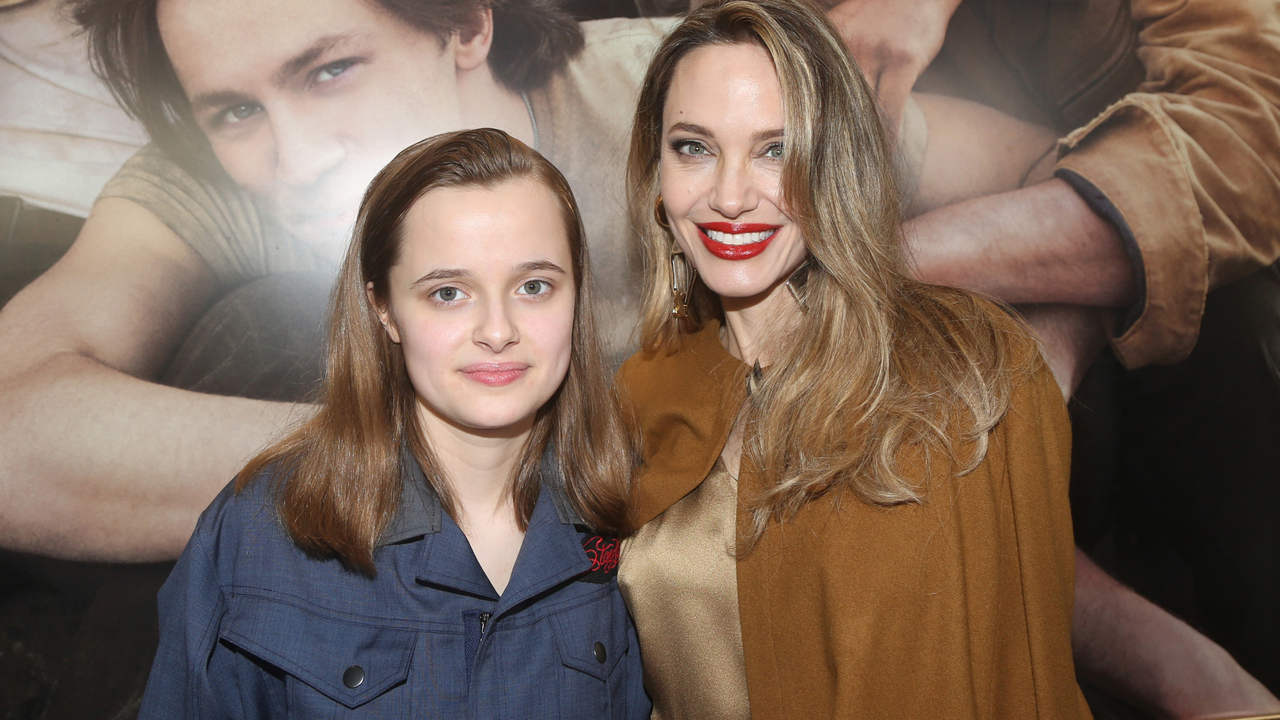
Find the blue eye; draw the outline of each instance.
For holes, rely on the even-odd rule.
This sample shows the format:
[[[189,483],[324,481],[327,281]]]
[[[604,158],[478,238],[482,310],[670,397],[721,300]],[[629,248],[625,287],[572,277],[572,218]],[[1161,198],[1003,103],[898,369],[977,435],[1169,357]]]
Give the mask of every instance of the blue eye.
[[[463,294],[457,287],[447,286],[438,289],[431,293],[431,297],[445,303],[453,302],[461,298]]]
[[[237,104],[229,108],[223,113],[223,121],[231,123],[240,122],[264,110],[260,104],[253,102]]]
[[[349,69],[357,62],[353,59],[343,59],[322,66],[317,72],[315,77],[318,82],[329,82]]]
[[[544,294],[550,291],[551,287],[549,283],[543,280],[531,280],[522,284],[518,294],[533,295],[539,295]]]
[[[774,159],[783,159],[784,147],[782,143],[775,143],[766,148],[765,152],[765,156]]]

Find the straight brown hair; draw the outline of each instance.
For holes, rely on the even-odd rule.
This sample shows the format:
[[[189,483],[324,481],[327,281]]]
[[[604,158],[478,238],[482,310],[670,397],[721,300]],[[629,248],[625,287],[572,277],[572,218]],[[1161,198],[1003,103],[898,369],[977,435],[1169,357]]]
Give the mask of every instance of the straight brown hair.
[[[802,294],[806,308],[790,331],[777,333],[768,346],[774,364],[765,369],[745,411],[748,428],[742,459],[761,472],[765,490],[753,503],[749,548],[772,520],[792,518],[806,503],[833,490],[846,489],[867,503],[883,505],[923,501],[923,478],[906,477],[899,471],[904,454],[946,460],[964,475],[985,458],[988,433],[1007,412],[1012,385],[1028,370],[1009,353],[1009,340],[1023,329],[1003,308],[964,291],[922,284],[911,277],[901,248],[902,199],[893,158],[875,96],[821,9],[804,0],[721,0],[694,9],[660,44],[644,78],[632,133],[627,173],[631,220],[637,232],[645,275],[640,338],[646,353],[677,351],[681,337],[724,315],[718,297],[699,281],[694,286],[687,318],[672,317],[671,236],[655,219],[665,100],[677,66],[692,50],[711,45],[750,44],[761,48],[771,57],[782,91],[786,139],[781,183],[789,217],[800,226],[810,257]]]
[[[549,448],[570,502],[591,528],[621,534],[629,530],[626,503],[632,458],[613,398],[593,309],[593,291],[587,246],[577,204],[564,176],[540,154],[498,129],[479,129],[437,135],[407,148],[377,174],[363,198],[350,245],[331,298],[326,371],[320,407],[311,419],[254,458],[236,477],[237,491],[269,472],[278,485],[276,507],[282,523],[294,542],[317,557],[337,557],[350,567],[373,575],[375,544],[397,512],[402,492],[401,455],[406,448],[416,459],[447,513],[457,518],[455,501],[420,423],[415,392],[409,380],[400,346],[389,339],[365,290],[369,282],[379,303],[387,302],[389,272],[400,259],[405,216],[421,196],[440,188],[491,188],[510,181],[528,179],[541,183],[557,198],[570,249],[576,293],[570,365],[562,385],[540,411],[510,483],[517,523],[524,530],[535,506],[543,478],[541,458]]]

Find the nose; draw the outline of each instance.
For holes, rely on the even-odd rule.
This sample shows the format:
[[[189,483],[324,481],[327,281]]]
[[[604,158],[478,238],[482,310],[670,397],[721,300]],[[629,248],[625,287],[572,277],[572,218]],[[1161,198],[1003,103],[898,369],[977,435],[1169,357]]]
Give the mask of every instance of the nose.
[[[520,338],[518,329],[508,305],[499,298],[484,304],[482,317],[477,325],[473,338],[476,344],[487,348],[494,353],[500,353],[508,347],[518,342]]]
[[[309,116],[287,110],[278,110],[272,114],[272,125],[276,147],[276,177],[279,182],[293,186],[307,186],[315,183],[327,172],[340,164],[346,158],[346,150],[337,133],[326,127],[322,116]]]
[[[726,157],[717,165],[713,188],[709,197],[710,206],[725,217],[734,218],[757,207],[759,197],[754,176],[749,158],[741,159]]]

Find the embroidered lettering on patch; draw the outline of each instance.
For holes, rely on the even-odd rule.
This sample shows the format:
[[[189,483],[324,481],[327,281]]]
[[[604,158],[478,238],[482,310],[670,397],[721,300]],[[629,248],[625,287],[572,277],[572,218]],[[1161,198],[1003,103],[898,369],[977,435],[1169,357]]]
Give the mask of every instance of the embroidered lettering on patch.
[[[592,565],[590,570],[578,578],[578,580],[602,584],[610,581],[617,573],[619,561],[620,541],[616,538],[590,534],[583,538],[583,548]]]

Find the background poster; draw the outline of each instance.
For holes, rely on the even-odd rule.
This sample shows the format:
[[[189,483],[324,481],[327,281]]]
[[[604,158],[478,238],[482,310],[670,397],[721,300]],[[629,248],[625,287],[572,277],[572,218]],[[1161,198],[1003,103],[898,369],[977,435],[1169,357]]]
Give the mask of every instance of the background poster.
[[[218,4],[162,0],[168,44],[145,32],[117,53],[139,78],[132,101],[164,133],[154,141],[94,74],[71,8],[56,0],[29,0],[0,9],[0,450],[0,715],[13,718],[132,717],[155,644],[154,594],[203,505],[266,437],[289,422],[317,379],[325,299],[359,190],[396,150],[433,133],[477,124],[502,127],[534,144],[566,173],[583,207],[615,357],[628,352],[637,267],[627,247],[621,176],[634,97],[649,52],[682,4],[674,0],[386,0],[263,0]],[[934,220],[919,227],[946,234],[947,209],[1013,192],[1034,170],[1009,150],[1018,138],[1050,138],[1038,168],[1053,176],[1053,138],[1066,137],[1065,156],[1088,157],[1095,174],[1071,186],[1124,235],[1142,285],[1138,298],[1106,311],[1115,335],[1155,335],[1150,353],[1122,342],[1102,352],[1076,393],[1073,498],[1077,544],[1103,568],[1198,631],[1187,647],[1227,651],[1193,658],[1174,649],[1165,660],[1249,673],[1274,693],[1280,690],[1280,382],[1280,284],[1270,263],[1280,254],[1277,106],[1280,31],[1274,1],[966,0],[962,3],[899,2],[896,7],[947,5],[932,48],[927,24],[874,14],[874,0],[827,0],[826,5],[871,72],[902,138],[905,167],[920,176],[916,206]],[[1081,669],[1098,717],[1146,717],[1110,675]],[[119,0],[81,3],[81,19],[102,24],[116,11],[154,20],[155,2]],[[963,192],[930,196],[935,172]],[[883,37],[922,37],[919,42],[868,44],[878,27]],[[492,6],[492,23],[473,24],[475,8]],[[1203,671],[1205,698],[1225,686]],[[1034,306],[1062,299],[1015,297]]]

